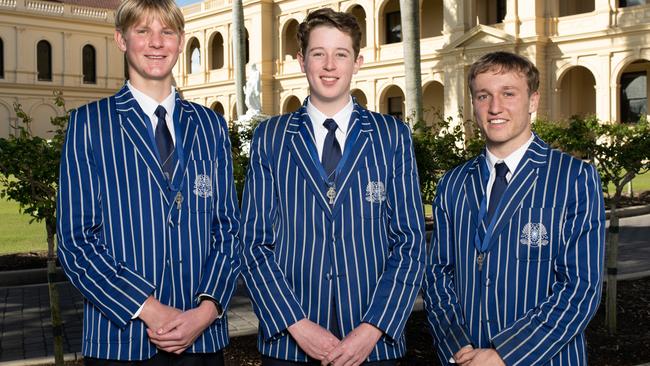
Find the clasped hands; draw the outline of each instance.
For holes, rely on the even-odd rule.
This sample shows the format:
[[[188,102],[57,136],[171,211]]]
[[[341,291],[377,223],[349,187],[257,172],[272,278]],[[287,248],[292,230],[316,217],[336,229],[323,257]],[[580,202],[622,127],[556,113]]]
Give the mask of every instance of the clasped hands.
[[[190,347],[194,342],[214,320],[216,320],[219,314],[214,304],[208,301],[201,302],[198,307],[183,312],[181,310],[162,304],[151,295],[145,302],[139,317],[147,325],[147,333],[150,340],[159,349],[166,352],[180,354]]]
[[[328,330],[313,322],[308,319],[304,318],[288,327],[287,329],[303,351],[313,358],[320,361],[322,365],[345,366],[356,366],[363,363],[371,352],[382,335],[382,331],[372,325],[366,323],[362,323],[344,338],[340,340]]]
[[[494,349],[486,348],[480,348],[474,349],[470,344],[460,349],[453,357],[456,364],[463,366],[505,366],[504,361]]]

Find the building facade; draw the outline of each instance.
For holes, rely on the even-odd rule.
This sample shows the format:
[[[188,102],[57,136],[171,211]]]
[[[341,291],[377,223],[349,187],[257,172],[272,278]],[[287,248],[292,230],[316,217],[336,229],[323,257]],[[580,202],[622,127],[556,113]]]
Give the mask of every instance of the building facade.
[[[0,0],[0,137],[7,137],[12,131],[17,119],[12,105],[19,102],[25,111],[34,119],[31,126],[32,132],[43,137],[51,136],[50,117],[63,114],[62,110],[54,105],[53,90],[61,90],[68,109],[73,108],[114,93],[124,84],[124,57],[114,42],[114,11],[121,0],[67,0],[58,2],[34,0]]]
[[[522,54],[535,63],[541,71],[541,103],[538,114],[553,119],[565,118],[575,114],[594,114],[604,121],[633,121],[647,114],[648,73],[650,69],[650,5],[643,0],[418,0],[420,5],[422,79],[425,119],[433,120],[435,110],[455,118],[460,112],[468,118],[472,111],[465,79],[468,66],[487,51],[506,50]],[[247,37],[247,71],[254,62],[261,72],[262,111],[269,115],[294,111],[309,93],[306,80],[296,59],[298,48],[295,37],[298,25],[311,10],[326,6],[356,15],[364,31],[361,53],[366,61],[352,83],[353,95],[368,108],[404,118],[405,85],[399,0],[336,0],[332,1],[270,0],[244,0],[244,19]],[[236,116],[231,14],[232,0],[205,0],[183,8],[186,20],[186,48],[174,71],[177,84],[187,98],[212,108],[231,119]]]

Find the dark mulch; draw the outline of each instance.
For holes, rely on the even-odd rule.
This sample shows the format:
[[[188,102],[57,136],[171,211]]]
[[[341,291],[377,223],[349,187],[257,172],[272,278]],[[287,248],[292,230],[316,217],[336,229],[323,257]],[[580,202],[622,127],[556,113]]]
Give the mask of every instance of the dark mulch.
[[[605,328],[604,293],[600,308],[588,327],[587,333],[589,364],[597,366],[615,365],[619,366],[636,365],[650,361],[650,277],[640,279],[623,281],[618,284],[618,330],[616,336],[610,336]],[[407,324],[406,332],[408,352],[406,358],[401,362],[400,366],[433,366],[438,365],[424,312],[417,312],[412,315]],[[239,366],[260,365],[255,336],[233,338],[225,353],[226,364],[230,366]],[[0,256],[0,270],[23,268],[33,268],[44,267],[44,253],[30,253],[26,254]]]
[[[588,353],[589,365],[596,366],[630,366],[650,362],[650,278],[618,282],[618,331],[616,336],[609,336],[605,326],[604,295],[601,302],[601,306],[596,315],[589,325],[587,331]],[[407,348],[407,354],[400,366],[434,366],[439,365],[432,344],[432,340],[424,312],[416,312],[410,318],[406,326]],[[255,336],[233,338],[231,342],[231,346],[226,349],[226,358],[230,366],[241,365],[260,365],[259,357],[256,351],[256,340]]]

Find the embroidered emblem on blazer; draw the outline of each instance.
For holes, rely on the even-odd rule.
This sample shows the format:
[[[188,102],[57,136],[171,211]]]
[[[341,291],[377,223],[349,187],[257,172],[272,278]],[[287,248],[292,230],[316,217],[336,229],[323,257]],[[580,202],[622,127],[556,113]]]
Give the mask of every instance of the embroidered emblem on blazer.
[[[210,177],[204,174],[199,174],[195,179],[193,192],[200,197],[205,198],[212,196],[212,186],[211,182]]]
[[[386,200],[386,195],[384,183],[380,181],[370,181],[366,188],[366,194],[365,198],[367,202],[374,203],[380,203]]]
[[[523,228],[520,237],[520,243],[524,245],[528,245],[532,247],[537,247],[546,245],[549,243],[548,238],[548,233],[546,227],[541,223],[527,223]]]

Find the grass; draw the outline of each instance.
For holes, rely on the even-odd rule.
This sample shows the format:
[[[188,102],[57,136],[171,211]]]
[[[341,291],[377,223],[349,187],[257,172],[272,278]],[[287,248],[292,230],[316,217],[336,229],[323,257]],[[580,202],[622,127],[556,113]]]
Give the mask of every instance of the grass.
[[[650,190],[650,172],[646,173],[636,177],[632,181],[632,189],[635,194],[636,195],[642,192]],[[608,188],[609,188],[609,192],[613,194],[615,190],[613,185],[611,183]],[[626,187],[623,191],[626,195],[628,191]]]
[[[47,251],[46,235],[44,223],[35,222],[31,224],[29,222],[31,217],[27,215],[19,213],[19,207],[17,203],[0,198],[0,254],[6,254],[37,251]]]

